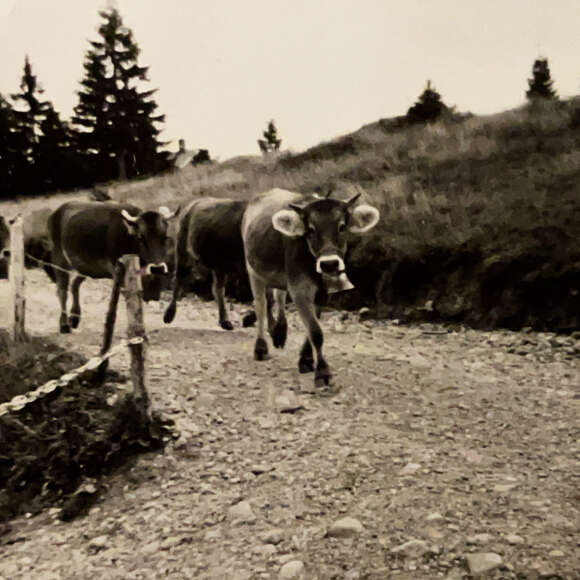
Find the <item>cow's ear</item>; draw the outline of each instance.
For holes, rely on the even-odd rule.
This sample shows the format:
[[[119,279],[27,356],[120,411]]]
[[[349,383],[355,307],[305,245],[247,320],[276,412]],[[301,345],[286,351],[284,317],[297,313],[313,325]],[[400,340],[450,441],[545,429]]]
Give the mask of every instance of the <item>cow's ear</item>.
[[[350,212],[349,231],[353,233],[363,233],[373,228],[377,224],[380,215],[378,210],[376,208],[369,205],[362,204],[356,207]]]
[[[123,219],[123,222],[129,233],[129,234],[133,235],[137,233],[137,223],[139,219],[138,216],[133,216],[127,211],[124,209],[120,212]]]
[[[291,237],[298,237],[304,235],[305,231],[305,226],[303,220],[295,210],[281,209],[272,216],[272,224],[275,229],[285,235]]]

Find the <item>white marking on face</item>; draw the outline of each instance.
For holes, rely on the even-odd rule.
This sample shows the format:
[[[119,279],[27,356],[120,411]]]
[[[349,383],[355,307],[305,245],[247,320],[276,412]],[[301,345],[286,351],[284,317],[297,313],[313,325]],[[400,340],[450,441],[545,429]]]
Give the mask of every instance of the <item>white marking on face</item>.
[[[338,260],[338,272],[341,272],[345,270],[345,265],[342,258],[335,254],[333,255],[325,255],[318,258],[316,264],[316,269],[317,273],[322,274],[323,272],[321,267],[321,263],[326,262],[334,261]]]
[[[163,274],[167,274],[168,272],[168,268],[165,262],[161,263],[155,264],[148,264],[146,267],[145,271],[147,275],[151,275],[152,273],[152,269],[155,268],[162,268],[162,272]]]

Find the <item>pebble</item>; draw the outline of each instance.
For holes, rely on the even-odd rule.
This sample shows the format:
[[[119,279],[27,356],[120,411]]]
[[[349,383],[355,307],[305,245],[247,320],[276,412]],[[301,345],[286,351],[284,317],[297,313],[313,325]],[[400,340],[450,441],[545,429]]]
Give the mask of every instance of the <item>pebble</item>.
[[[93,538],[89,543],[89,547],[96,550],[104,549],[107,545],[108,541],[108,536],[104,535],[103,535]]]
[[[494,492],[501,493],[507,493],[513,490],[518,487],[518,483],[511,483],[509,484],[496,484],[494,487]]]
[[[421,466],[420,464],[413,463],[409,463],[406,465],[400,470],[399,475],[409,475],[413,474],[422,467]]]
[[[488,552],[490,553],[475,553],[466,555],[466,559],[470,573],[473,575],[477,575],[485,573],[494,569],[502,565],[502,559],[499,554]]]
[[[562,550],[556,549],[549,552],[549,554],[550,557],[560,558],[565,556],[565,554]]]
[[[266,545],[261,545],[254,548],[254,553],[264,557],[269,557],[274,555],[277,551],[276,547],[274,545],[270,544],[264,544]]]
[[[516,534],[508,534],[505,539],[508,543],[513,545],[517,544],[521,544],[524,543],[524,538]]]
[[[429,550],[427,543],[425,541],[416,539],[412,539],[396,547],[391,549],[391,553],[396,554],[403,554],[407,556],[420,557]]]
[[[278,528],[274,528],[261,534],[260,538],[264,544],[273,544],[275,545],[281,542],[284,536],[284,530]]]
[[[364,528],[361,523],[361,522],[354,518],[350,517],[345,517],[335,522],[327,531],[327,536],[332,537],[339,537],[343,538],[355,536],[361,533]]]
[[[280,570],[279,575],[279,579],[297,579],[302,577],[304,569],[304,565],[302,561],[298,560],[292,560],[283,565]]]
[[[492,535],[485,533],[481,533],[466,537],[466,543],[473,545],[483,545],[489,543],[493,539]]]
[[[228,511],[228,515],[230,520],[237,520],[235,521],[250,523],[255,521],[256,519],[250,504],[246,501],[242,501],[230,507]]]

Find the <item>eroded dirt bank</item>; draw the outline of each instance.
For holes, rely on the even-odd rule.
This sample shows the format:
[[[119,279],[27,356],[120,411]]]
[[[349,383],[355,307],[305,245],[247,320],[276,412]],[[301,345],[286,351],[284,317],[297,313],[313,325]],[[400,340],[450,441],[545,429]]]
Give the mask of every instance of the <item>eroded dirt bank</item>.
[[[388,323],[360,322],[353,314],[329,313],[323,317],[327,358],[336,376],[337,393],[327,397],[313,392],[311,375],[299,375],[295,368],[303,331],[291,310],[289,345],[262,365],[252,361],[253,330],[239,328],[240,306],[235,309],[236,330],[229,333],[217,328],[215,305],[190,299],[180,305],[174,325],[164,327],[159,307],[147,305],[147,325],[151,332],[149,382],[155,406],[174,419],[182,436],[162,453],[146,455],[107,480],[107,491],[87,517],[68,523],[58,522],[55,509],[15,521],[0,536],[0,577],[12,579],[166,578],[273,579],[300,572],[305,579],[468,578],[468,568],[479,565],[478,554],[489,554],[487,578],[577,578],[580,569],[579,526],[580,345],[577,339],[543,333],[485,332],[428,325],[403,327]],[[33,333],[52,338],[59,345],[91,356],[99,348],[109,283],[89,281],[82,288],[84,318],[73,336],[56,335],[58,313],[54,290],[42,272],[29,273],[28,326]],[[0,283],[0,312],[6,313],[8,286]],[[112,368],[125,372],[128,361],[125,353],[112,361]],[[124,335],[123,310],[116,334]],[[332,526],[348,516],[344,528]]]

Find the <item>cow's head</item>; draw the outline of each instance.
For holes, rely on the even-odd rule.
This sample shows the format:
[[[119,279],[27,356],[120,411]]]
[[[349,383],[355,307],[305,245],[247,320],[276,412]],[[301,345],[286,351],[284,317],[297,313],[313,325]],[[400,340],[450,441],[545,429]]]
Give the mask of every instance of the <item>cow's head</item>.
[[[164,206],[157,211],[146,211],[137,216],[133,216],[127,211],[123,209],[121,215],[130,234],[136,239],[137,249],[144,275],[168,274],[168,268],[166,261],[168,246],[168,222],[179,214],[179,208],[172,213]]]
[[[363,233],[374,227],[379,220],[379,210],[369,205],[354,205],[361,195],[357,194],[346,201],[327,198],[316,199],[305,205],[290,204],[288,209],[280,210],[273,215],[272,220],[273,227],[284,235],[291,237],[303,237],[311,253],[316,261],[316,271],[321,274],[329,276],[338,276],[345,270],[344,257],[346,250],[348,233]]]

